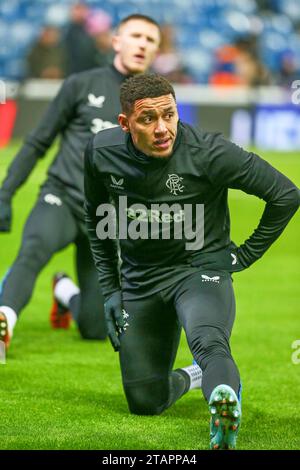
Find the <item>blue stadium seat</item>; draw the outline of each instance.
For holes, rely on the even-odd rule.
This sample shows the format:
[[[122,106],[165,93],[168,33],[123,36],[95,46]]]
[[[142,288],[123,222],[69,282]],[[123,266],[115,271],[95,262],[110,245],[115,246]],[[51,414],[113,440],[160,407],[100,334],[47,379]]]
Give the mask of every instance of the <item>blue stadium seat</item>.
[[[262,20],[264,25],[264,32],[276,32],[280,34],[287,35],[291,34],[293,31],[293,24],[289,17],[285,15],[279,14],[269,14],[266,16],[262,16]]]
[[[46,12],[45,4],[41,3],[37,3],[37,2],[33,0],[30,0],[23,4],[22,11],[23,18],[26,18],[32,25],[32,23],[36,23],[40,24],[44,21],[44,17]]]
[[[45,19],[46,24],[58,27],[62,27],[66,25],[68,23],[70,16],[69,11],[69,5],[59,5],[55,4],[47,7],[45,14],[44,21]]]
[[[183,64],[193,76],[195,78],[203,83],[207,82],[208,78],[211,73],[213,66],[214,61],[214,57],[212,53],[204,49],[198,47],[194,48],[186,49],[183,58]]]
[[[296,23],[300,21],[300,8],[299,1],[297,0],[278,0],[278,10],[282,13],[288,16],[292,21]]]
[[[0,17],[1,17],[6,21],[11,21],[18,20],[20,16],[20,1],[18,0],[2,0],[0,3]]]
[[[6,40],[8,32],[8,26],[7,22],[3,21],[0,20],[0,43],[2,44],[7,41]]]
[[[257,5],[255,0],[242,0],[244,1],[236,0],[229,0],[230,8],[234,9],[236,11],[241,12],[247,15],[254,14],[257,10]]]
[[[223,26],[223,31],[230,35],[244,35],[251,34],[251,23],[249,17],[244,13],[233,10],[227,10],[224,14],[222,18]]]
[[[203,29],[198,33],[198,37],[199,45],[203,48],[208,51],[214,51],[226,42],[226,41],[223,34],[219,34],[219,33],[211,29]]]
[[[262,59],[263,61],[272,72],[278,71],[281,56],[283,52],[289,48],[289,37],[280,34],[275,32],[267,32],[263,33],[260,39],[260,48]]]
[[[3,43],[1,43],[0,46],[0,64],[3,65],[10,59],[11,55],[11,49],[7,44]]]
[[[14,79],[19,80],[23,79],[25,75],[25,61],[22,59],[12,59],[7,62],[5,66],[5,76],[10,79]]]
[[[30,44],[33,39],[37,36],[38,32],[36,26],[32,24],[27,21],[19,20],[12,24],[9,31],[9,41],[12,47],[16,45],[22,49],[23,48]]]

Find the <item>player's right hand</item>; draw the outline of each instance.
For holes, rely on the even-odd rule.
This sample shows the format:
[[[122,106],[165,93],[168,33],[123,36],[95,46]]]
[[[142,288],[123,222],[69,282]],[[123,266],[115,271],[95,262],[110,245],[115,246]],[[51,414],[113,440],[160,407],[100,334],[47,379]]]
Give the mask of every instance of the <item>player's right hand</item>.
[[[108,333],[109,338],[113,347],[115,351],[119,351],[120,347],[120,343],[119,336],[124,330],[127,325],[123,315],[123,309],[121,291],[116,291],[107,299],[104,305],[105,317]]]
[[[0,199],[0,232],[10,232],[11,228],[12,214],[11,202],[9,201],[4,200]]]

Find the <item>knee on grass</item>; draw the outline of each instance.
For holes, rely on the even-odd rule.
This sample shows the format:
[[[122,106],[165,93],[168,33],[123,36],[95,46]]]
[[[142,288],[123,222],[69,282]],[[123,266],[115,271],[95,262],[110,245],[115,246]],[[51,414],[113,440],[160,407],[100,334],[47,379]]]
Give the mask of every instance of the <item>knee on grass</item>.
[[[88,327],[79,323],[78,324],[78,328],[82,339],[89,340],[105,340],[107,337],[107,331],[105,326],[104,324],[102,328],[97,327],[96,325]]]
[[[141,382],[138,384],[123,385],[129,408],[131,414],[144,415],[159,415],[168,407],[168,397],[169,393],[168,380],[157,379],[150,382]]]

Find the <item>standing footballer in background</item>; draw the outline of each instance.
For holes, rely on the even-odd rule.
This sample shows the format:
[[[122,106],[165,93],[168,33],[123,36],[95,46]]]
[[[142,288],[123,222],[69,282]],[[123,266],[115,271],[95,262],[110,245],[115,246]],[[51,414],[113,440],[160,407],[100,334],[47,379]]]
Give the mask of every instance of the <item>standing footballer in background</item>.
[[[241,416],[239,371],[232,356],[229,343],[235,316],[235,302],[231,276],[232,272],[244,270],[261,257],[282,232],[299,206],[299,190],[290,180],[254,153],[248,152],[226,140],[219,134],[207,133],[179,121],[173,88],[167,80],[157,75],[146,74],[130,78],[121,86],[121,100],[122,112],[119,116],[120,127],[103,131],[90,142],[85,154],[85,177],[86,217],[92,250],[105,302],[105,312],[109,335],[115,350],[119,350],[123,385],[129,408],[132,413],[158,415],[189,390],[190,377],[180,370],[172,371],[178,345],[180,324],[184,328],[192,355],[203,371],[202,390],[211,414],[210,445],[212,449],[235,449]],[[229,213],[227,198],[228,188],[239,189],[264,199],[266,204],[257,228],[239,248],[231,241]],[[122,264],[119,272],[117,237],[119,241]],[[118,233],[115,232],[114,214],[117,214]]]
[[[62,274],[54,276],[54,302],[51,314],[52,327],[68,327],[72,314],[84,339],[105,339],[106,333],[103,310],[103,299],[99,291],[97,276],[90,250],[84,222],[83,207],[83,155],[85,147],[92,135],[106,128],[117,126],[118,115],[120,111],[119,92],[120,85],[128,75],[145,72],[155,58],[160,42],[160,30],[158,24],[152,19],[143,15],[132,15],[122,20],[113,39],[113,46],[116,53],[113,65],[108,67],[95,69],[72,76],[66,80],[38,126],[28,137],[9,168],[0,190],[0,231],[10,231],[12,218],[11,201],[16,191],[26,180],[40,158],[44,156],[56,137],[60,134],[61,142],[55,159],[49,168],[47,178],[41,189],[38,199],[25,225],[20,250],[16,259],[3,280],[0,295],[0,339],[8,346],[16,322],[22,310],[30,300],[37,276],[54,254],[71,243],[76,245],[76,265],[79,284],[79,289],[68,276]]]

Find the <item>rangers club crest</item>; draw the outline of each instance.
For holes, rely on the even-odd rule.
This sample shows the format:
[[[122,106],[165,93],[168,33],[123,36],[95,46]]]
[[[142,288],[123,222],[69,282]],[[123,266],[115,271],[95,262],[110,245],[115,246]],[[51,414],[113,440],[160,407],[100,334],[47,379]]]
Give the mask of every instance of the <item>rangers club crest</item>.
[[[169,190],[170,190],[171,194],[172,194],[176,196],[178,193],[179,192],[183,192],[184,187],[185,186],[181,184],[181,182],[183,179],[183,177],[181,177],[175,174],[170,174],[168,175],[169,177],[167,181],[166,180],[166,185]]]

